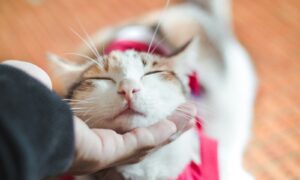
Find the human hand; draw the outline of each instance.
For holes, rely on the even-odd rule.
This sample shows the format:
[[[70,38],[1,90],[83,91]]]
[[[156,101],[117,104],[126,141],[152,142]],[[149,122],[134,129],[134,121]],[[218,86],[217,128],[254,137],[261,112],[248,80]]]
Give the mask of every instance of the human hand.
[[[170,142],[176,138],[181,134],[192,127],[194,118],[196,114],[196,108],[192,105],[187,103],[178,107],[176,111],[167,119],[161,121],[147,128],[137,128],[124,134],[119,134],[112,130],[104,129],[90,129],[83,121],[76,117],[75,118],[75,136],[77,136],[76,141],[76,153],[74,162],[69,171],[72,174],[83,174],[96,172],[100,170],[119,165],[134,163],[138,162],[150,152]]]
[[[92,173],[111,167],[119,165],[138,162],[150,152],[170,142],[175,139],[181,134],[193,126],[193,121],[196,114],[196,108],[190,104],[184,104],[178,107],[176,111],[167,119],[161,121],[147,128],[138,128],[124,134],[117,134],[115,131],[106,129],[91,129],[81,120],[77,117],[74,117],[75,139],[75,149],[76,153],[73,161],[68,173],[73,174],[87,174]],[[37,79],[51,89],[52,85],[47,73],[38,67],[29,63],[17,61],[7,61],[3,63],[20,69]]]

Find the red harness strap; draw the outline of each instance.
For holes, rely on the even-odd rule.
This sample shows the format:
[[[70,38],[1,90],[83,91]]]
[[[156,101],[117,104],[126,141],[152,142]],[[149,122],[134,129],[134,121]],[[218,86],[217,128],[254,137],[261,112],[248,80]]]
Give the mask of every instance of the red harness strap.
[[[155,54],[166,55],[167,53],[167,51],[163,47],[158,44],[153,43],[151,47],[150,48],[148,43],[128,40],[116,40],[118,41],[113,41],[105,48],[104,52],[105,54],[109,54],[112,51],[116,50],[120,51],[124,51],[132,49],[136,50],[138,52],[149,52]]]
[[[177,178],[177,180],[219,180],[218,160],[217,143],[215,140],[210,138],[204,134],[202,127],[199,121],[197,121],[196,124],[197,131],[199,139],[199,144],[201,142],[199,156],[200,154],[201,163],[198,164],[193,161],[192,161],[187,165],[183,171]]]

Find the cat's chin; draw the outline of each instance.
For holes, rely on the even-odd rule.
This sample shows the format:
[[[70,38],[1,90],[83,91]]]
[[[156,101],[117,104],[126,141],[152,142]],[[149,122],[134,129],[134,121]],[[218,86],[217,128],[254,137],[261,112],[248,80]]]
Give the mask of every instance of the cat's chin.
[[[159,118],[152,118],[144,114],[128,112],[129,113],[125,113],[117,117],[114,121],[114,123],[117,127],[115,130],[119,133],[125,133],[135,128],[144,127],[146,127],[153,124],[158,121],[156,120]]]
[[[155,123],[154,120],[155,119],[157,123],[157,119],[159,118],[155,118],[151,116],[146,115],[146,114],[134,111],[125,111],[121,113],[119,113],[119,114],[109,118],[103,119],[99,122],[100,117],[98,118],[94,118],[86,122],[89,127],[94,128],[98,128],[111,129],[121,134],[123,134],[135,128],[142,127],[146,127],[150,125]],[[88,119],[88,117],[79,117],[83,119]]]
[[[104,118],[100,116],[93,117],[93,118],[86,122],[89,127],[94,128],[98,128],[111,129],[121,134],[123,134],[130,131],[135,128],[143,127],[147,127],[165,118],[173,111],[172,108],[167,109],[165,107],[162,111],[156,110],[158,109],[153,110],[153,112],[144,112],[136,110],[130,110],[126,109],[115,114],[106,114],[109,115]],[[83,119],[88,119],[91,117],[80,117]]]
[[[131,118],[129,117],[138,116],[142,116],[146,117],[146,114],[138,111],[136,110],[130,109],[128,108],[124,110],[117,114],[113,119],[118,119],[118,118],[123,116],[124,117]]]

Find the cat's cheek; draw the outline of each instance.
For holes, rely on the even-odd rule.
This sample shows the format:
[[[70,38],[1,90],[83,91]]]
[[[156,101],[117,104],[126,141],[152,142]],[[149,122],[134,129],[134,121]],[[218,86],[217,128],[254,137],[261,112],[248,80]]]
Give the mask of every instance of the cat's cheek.
[[[124,106],[124,100],[115,92],[116,90],[108,84],[106,83],[99,83],[95,82],[95,88],[90,92],[83,97],[80,97],[89,101],[90,102],[84,104],[85,108],[89,108],[85,112],[81,113],[81,116],[83,120],[87,120],[87,124],[91,127],[96,128],[106,128],[113,129],[117,128],[118,124],[113,121],[114,116],[115,116],[121,111]],[[83,95],[82,92],[81,95]]]

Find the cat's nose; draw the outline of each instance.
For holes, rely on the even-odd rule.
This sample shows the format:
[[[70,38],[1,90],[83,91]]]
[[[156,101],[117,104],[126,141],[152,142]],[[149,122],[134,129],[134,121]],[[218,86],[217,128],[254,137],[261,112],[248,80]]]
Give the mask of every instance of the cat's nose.
[[[121,81],[118,88],[118,94],[119,94],[125,98],[128,102],[130,102],[134,94],[135,94],[140,91],[140,87],[139,83],[134,80],[129,79],[125,79]]]

